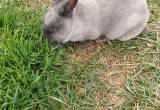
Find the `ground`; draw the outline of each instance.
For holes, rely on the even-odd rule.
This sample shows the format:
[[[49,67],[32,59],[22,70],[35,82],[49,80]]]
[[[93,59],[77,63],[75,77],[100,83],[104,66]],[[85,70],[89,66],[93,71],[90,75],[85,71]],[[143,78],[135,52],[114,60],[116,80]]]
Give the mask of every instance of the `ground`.
[[[160,31],[160,2],[157,0],[148,1],[151,14],[149,25],[151,28],[151,33],[144,33],[140,35],[135,39],[125,42],[121,42],[117,41],[98,43],[94,41],[91,41],[79,43],[68,43],[64,45],[52,44],[48,43],[47,40],[42,37],[41,29],[42,19],[41,19],[46,8],[50,5],[51,1],[47,0],[7,0],[9,1],[2,0],[0,3],[0,61],[0,105],[1,109],[11,109],[48,110],[117,110],[121,109],[126,110],[160,110]]]

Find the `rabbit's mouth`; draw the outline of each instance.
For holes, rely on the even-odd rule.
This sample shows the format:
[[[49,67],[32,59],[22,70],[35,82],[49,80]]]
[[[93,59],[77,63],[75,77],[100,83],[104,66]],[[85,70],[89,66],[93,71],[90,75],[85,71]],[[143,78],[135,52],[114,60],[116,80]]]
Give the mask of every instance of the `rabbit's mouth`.
[[[48,29],[44,27],[43,28],[43,36],[47,38],[49,41],[52,41],[52,31],[51,31]]]

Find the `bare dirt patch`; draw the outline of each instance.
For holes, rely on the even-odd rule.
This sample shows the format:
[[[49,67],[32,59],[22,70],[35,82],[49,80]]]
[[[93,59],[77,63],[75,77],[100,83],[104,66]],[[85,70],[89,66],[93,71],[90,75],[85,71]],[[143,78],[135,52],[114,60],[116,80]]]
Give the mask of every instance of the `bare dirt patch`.
[[[140,63],[139,62],[139,55],[138,55],[134,53],[129,53],[131,54],[121,56],[115,53],[108,53],[110,54],[102,57],[100,57],[104,60],[100,60],[105,62],[107,67],[104,71],[105,72],[101,75],[101,79],[103,80],[113,88],[114,88],[114,92],[113,90],[107,97],[111,104],[116,105],[120,103],[123,99],[117,95],[119,93],[123,91],[127,81],[127,76],[128,76],[136,70],[136,68],[138,68]]]

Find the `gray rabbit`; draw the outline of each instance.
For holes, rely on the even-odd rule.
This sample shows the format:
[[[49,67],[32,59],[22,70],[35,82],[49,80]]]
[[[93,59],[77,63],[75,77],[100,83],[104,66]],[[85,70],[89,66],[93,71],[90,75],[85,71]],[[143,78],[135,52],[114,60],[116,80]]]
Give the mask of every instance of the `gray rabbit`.
[[[52,6],[44,16],[43,30],[44,36],[46,36],[49,40],[50,41],[56,41],[60,43],[65,43],[69,41],[76,42],[76,41],[95,40],[100,38],[100,36],[104,36],[104,40],[116,40],[125,41],[134,38],[142,32],[146,28],[149,17],[149,12],[146,0],[54,0],[54,2]]]

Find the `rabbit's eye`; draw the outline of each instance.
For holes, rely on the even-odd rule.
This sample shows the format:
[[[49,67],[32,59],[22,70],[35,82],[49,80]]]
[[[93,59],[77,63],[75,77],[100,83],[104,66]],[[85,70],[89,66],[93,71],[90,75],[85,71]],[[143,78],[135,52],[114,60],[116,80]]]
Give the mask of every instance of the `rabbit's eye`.
[[[55,26],[51,26],[51,29],[54,30],[55,28]]]
[[[53,26],[51,28],[52,31],[57,31],[59,29],[57,27]]]
[[[50,29],[50,31],[54,32],[58,30],[59,29],[55,26],[51,26]]]
[[[52,26],[51,29],[52,31],[56,31],[60,30],[60,27],[62,26]]]

